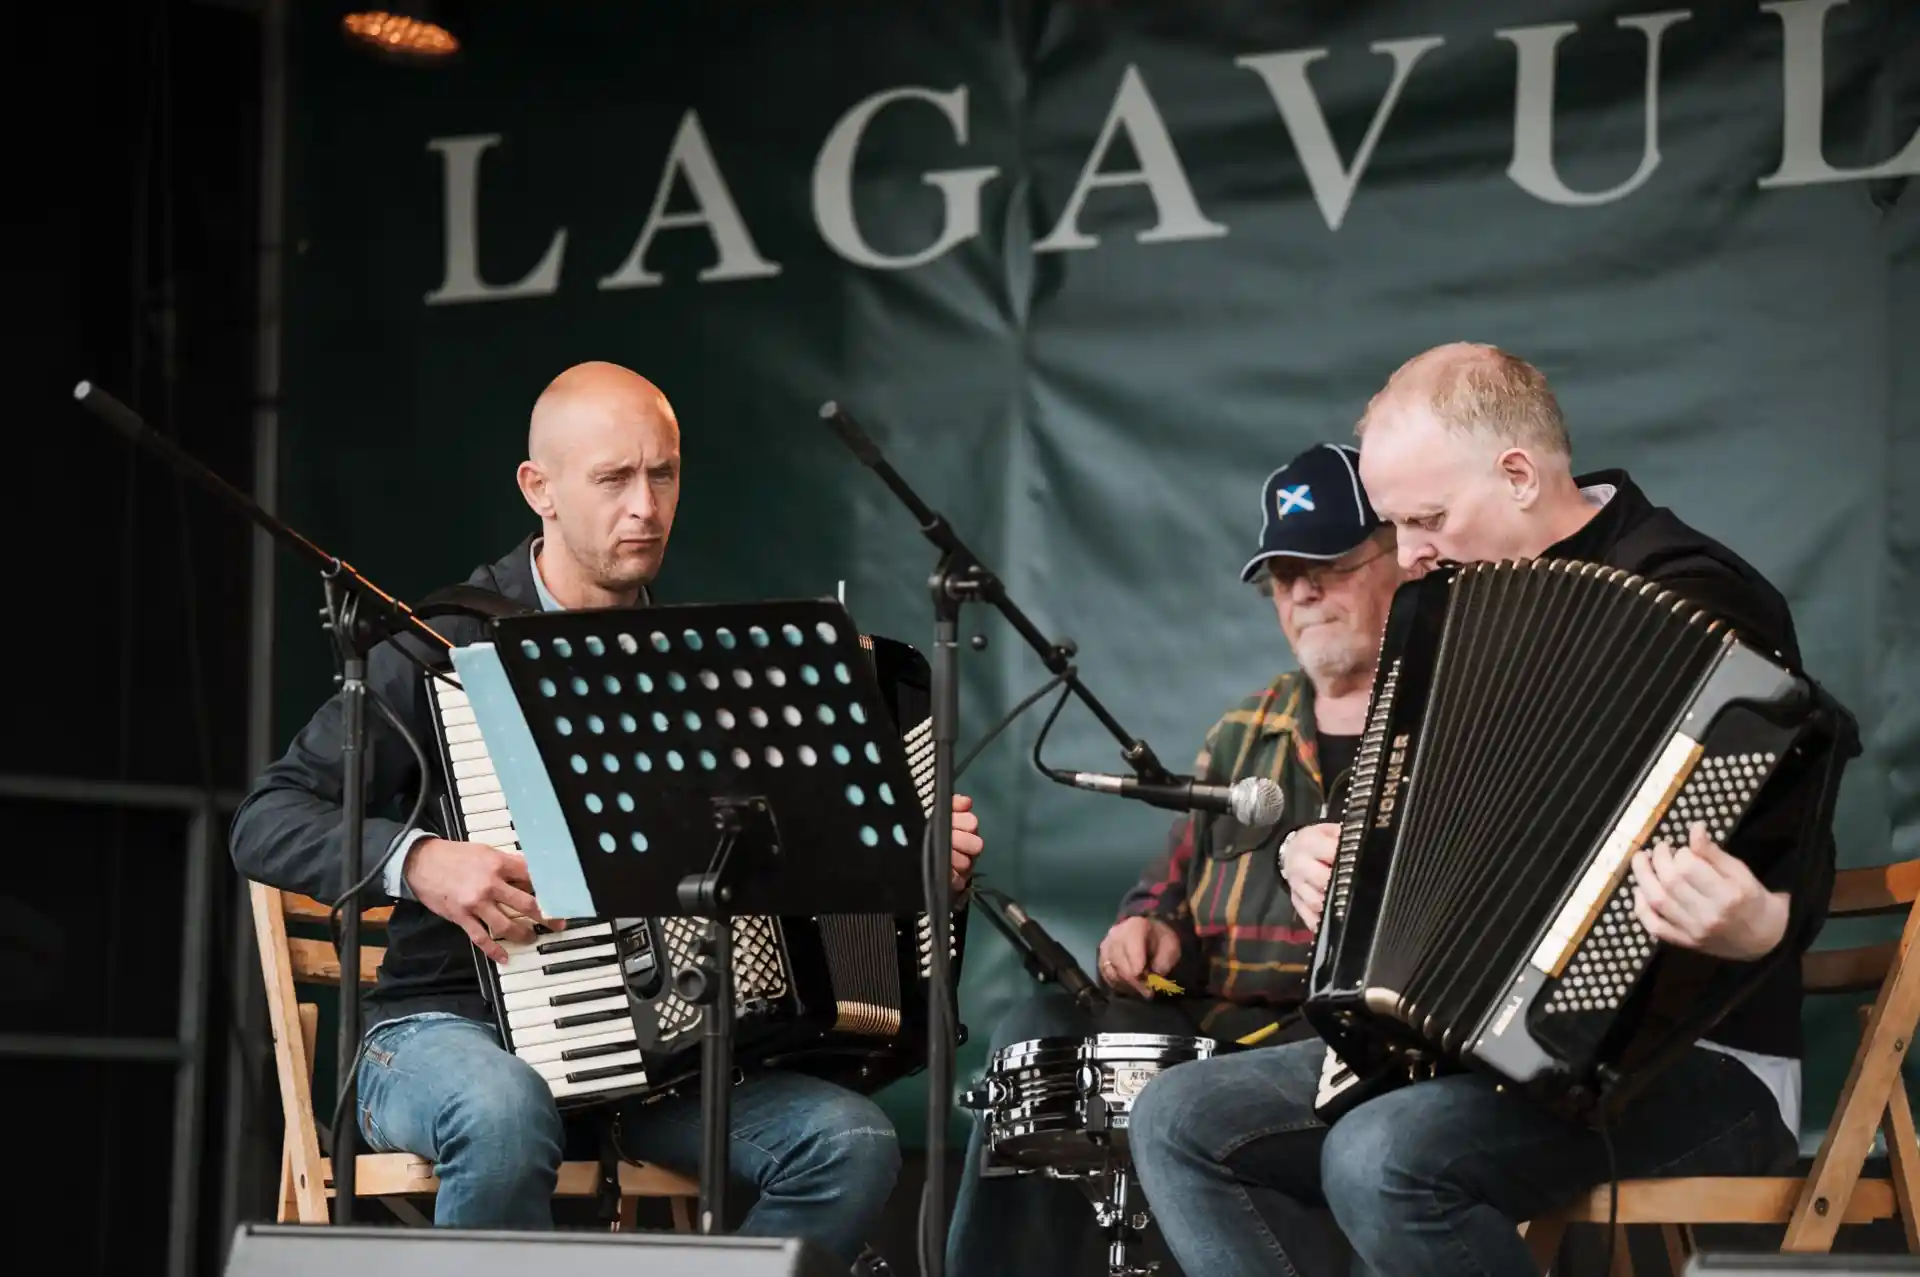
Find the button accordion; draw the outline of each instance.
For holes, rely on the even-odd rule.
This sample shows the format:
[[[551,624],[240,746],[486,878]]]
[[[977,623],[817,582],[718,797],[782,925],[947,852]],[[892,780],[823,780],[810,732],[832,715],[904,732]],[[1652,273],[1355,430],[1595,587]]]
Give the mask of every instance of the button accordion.
[[[530,944],[505,943],[509,958],[501,965],[474,950],[480,981],[504,1046],[536,1069],[563,1108],[585,1107],[631,1096],[657,1098],[698,1084],[701,1009],[673,991],[673,972],[692,964],[706,923],[696,918],[574,919],[558,931],[541,930]],[[732,920],[736,1064],[807,1072],[868,1093],[924,1067],[930,1022],[932,922],[922,913],[909,918],[864,914],[742,917]],[[472,710],[453,673],[427,680],[443,775],[442,821],[447,837],[518,850],[513,819]],[[935,794],[929,670],[924,657],[909,645],[883,637],[861,636],[906,747],[918,798],[929,820]],[[949,985],[957,991],[964,949],[965,916],[956,910],[949,932]]]
[[[1651,1057],[1692,1040],[1679,1023],[1703,1010],[1676,1005],[1671,963],[1699,972],[1703,957],[1656,943],[1635,917],[1631,854],[1662,837],[1681,847],[1696,820],[1724,847],[1752,811],[1811,767],[1847,754],[1847,715],[1808,679],[1745,643],[1725,624],[1667,590],[1623,571],[1571,560],[1445,565],[1398,590],[1389,614],[1310,966],[1305,1013],[1329,1045],[1316,1110],[1329,1123],[1368,1097],[1435,1073],[1482,1070],[1565,1113],[1589,1116]]]

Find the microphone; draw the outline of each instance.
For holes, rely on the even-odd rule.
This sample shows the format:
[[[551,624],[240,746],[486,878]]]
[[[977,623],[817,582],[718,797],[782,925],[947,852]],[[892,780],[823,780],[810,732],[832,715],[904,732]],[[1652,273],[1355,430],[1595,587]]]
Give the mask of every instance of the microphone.
[[[1136,777],[1088,772],[1071,772],[1058,775],[1063,782],[1087,790],[1117,794],[1171,810],[1229,813],[1248,828],[1262,828],[1278,822],[1286,808],[1283,791],[1271,780],[1264,777],[1246,777],[1229,786],[1202,782],[1190,776],[1173,776],[1163,782],[1147,782]]]
[[[1003,893],[976,883],[974,890],[976,897],[989,904],[988,917],[1027,958],[1029,968],[1037,978],[1053,981],[1069,994],[1083,1011],[1093,1012],[1107,1006],[1107,993],[1095,983],[1077,963],[1070,953],[1052,937],[1015,902]]]

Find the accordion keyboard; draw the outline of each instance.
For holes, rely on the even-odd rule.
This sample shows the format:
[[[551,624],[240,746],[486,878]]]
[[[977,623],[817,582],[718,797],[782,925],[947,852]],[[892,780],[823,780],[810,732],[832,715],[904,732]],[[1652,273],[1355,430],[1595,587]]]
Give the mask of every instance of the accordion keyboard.
[[[504,965],[475,954],[506,1045],[546,1080],[557,1101],[577,1100],[643,1085],[646,1080],[626,991],[629,980],[648,978],[654,965],[644,926],[636,920],[602,920],[539,933],[531,943],[501,942],[509,955]],[[501,786],[464,691],[436,677],[428,681],[440,732],[449,792],[451,835],[517,852],[517,837]]]
[[[627,994],[628,980],[646,975],[653,965],[643,925],[632,919],[619,923],[604,921],[542,934],[529,945],[507,945],[509,960],[497,966],[498,1014],[507,1022],[512,1053],[534,1067],[559,1101],[644,1085],[646,1077]]]
[[[487,752],[474,712],[464,691],[438,677],[427,680],[434,701],[447,768],[451,801],[457,814],[460,835],[463,841],[485,843],[507,851],[519,851],[517,837],[500,781]]]

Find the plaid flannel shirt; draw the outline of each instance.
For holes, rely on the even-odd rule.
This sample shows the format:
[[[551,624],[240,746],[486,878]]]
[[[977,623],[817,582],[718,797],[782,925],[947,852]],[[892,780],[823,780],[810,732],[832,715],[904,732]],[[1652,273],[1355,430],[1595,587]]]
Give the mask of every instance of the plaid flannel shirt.
[[[1166,852],[1155,860],[1122,901],[1119,917],[1147,916],[1169,923],[1181,937],[1181,961],[1172,977],[1197,1004],[1190,1007],[1200,1031],[1231,1041],[1254,1029],[1293,1018],[1304,993],[1313,937],[1294,909],[1278,866],[1277,845],[1292,829],[1321,821],[1324,795],[1312,709],[1312,686],[1303,674],[1288,671],[1226,713],[1209,731],[1192,772],[1210,782],[1228,784],[1249,776],[1266,776],[1280,786],[1286,798],[1282,821],[1264,831],[1248,831],[1230,816],[1192,813],[1173,823]]]

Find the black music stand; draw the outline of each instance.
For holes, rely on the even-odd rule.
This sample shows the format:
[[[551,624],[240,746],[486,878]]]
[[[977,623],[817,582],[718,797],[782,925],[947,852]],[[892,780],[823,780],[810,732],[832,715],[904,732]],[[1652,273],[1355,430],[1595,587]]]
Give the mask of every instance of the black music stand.
[[[702,1233],[724,1229],[734,1000],[730,918],[742,915],[914,912],[927,906],[920,849],[927,820],[872,663],[845,608],[831,599],[530,614],[493,621],[494,650],[514,703],[489,705],[465,669],[473,654],[455,654],[515,818],[537,897],[544,881],[585,887],[592,916],[700,918],[708,923],[697,965],[672,974],[675,993],[702,1010]]]

